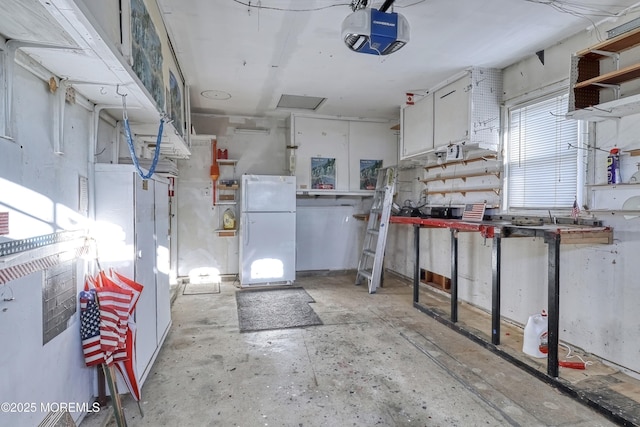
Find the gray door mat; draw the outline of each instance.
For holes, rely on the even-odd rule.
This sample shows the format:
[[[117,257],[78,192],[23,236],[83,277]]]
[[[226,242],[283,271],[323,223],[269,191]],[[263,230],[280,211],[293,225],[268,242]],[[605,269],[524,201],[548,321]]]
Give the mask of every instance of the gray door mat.
[[[210,283],[189,283],[185,284],[182,295],[193,295],[216,294],[220,293],[220,282],[212,282]]]
[[[260,289],[236,291],[236,297],[240,332],[258,331],[301,327],[317,325],[323,325],[321,320],[309,304],[315,302],[311,296],[302,288],[292,288],[278,289]]]

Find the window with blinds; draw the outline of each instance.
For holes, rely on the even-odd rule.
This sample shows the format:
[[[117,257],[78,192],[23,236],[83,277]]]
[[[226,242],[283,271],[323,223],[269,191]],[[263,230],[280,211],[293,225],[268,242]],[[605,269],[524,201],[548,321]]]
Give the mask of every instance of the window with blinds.
[[[509,109],[509,124],[507,145],[507,198],[508,208],[525,208],[538,209],[571,208],[576,197],[578,181],[578,121],[563,118],[567,111],[568,95],[564,94]]]

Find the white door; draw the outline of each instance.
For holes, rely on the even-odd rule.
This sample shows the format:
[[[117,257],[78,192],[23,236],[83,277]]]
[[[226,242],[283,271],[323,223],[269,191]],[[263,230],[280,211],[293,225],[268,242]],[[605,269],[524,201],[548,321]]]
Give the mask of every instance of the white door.
[[[434,148],[434,99],[433,94],[428,94],[414,105],[404,106],[401,109],[401,138],[400,142],[401,148],[400,155],[400,159],[405,159],[422,154]]]
[[[144,286],[137,305],[135,318],[137,330],[136,341],[136,358],[137,372],[140,379],[146,377],[146,370],[156,350],[158,341],[156,324],[157,314],[157,299],[155,270],[156,254],[155,241],[154,182],[150,179],[145,185],[137,174],[131,174],[134,183],[135,205],[135,280]]]
[[[471,74],[469,73],[463,77],[436,91],[434,95],[434,146],[438,147],[454,143],[459,143],[469,140],[470,113],[471,107]]]
[[[296,208],[296,200],[295,177],[289,176],[247,175],[243,175],[241,184],[242,194],[242,211],[249,212],[293,212]]]
[[[170,295],[170,283],[169,279],[170,259],[169,230],[169,208],[168,185],[166,182],[155,181],[155,224],[156,246],[156,266],[157,272],[156,277],[157,287],[156,285],[157,331],[157,344],[161,345],[164,336],[171,322]]]
[[[292,282],[295,278],[295,248],[296,214],[292,212],[286,213],[243,213],[241,220],[241,248],[240,252],[241,262],[240,281],[242,286],[254,284],[263,284],[277,282]]]

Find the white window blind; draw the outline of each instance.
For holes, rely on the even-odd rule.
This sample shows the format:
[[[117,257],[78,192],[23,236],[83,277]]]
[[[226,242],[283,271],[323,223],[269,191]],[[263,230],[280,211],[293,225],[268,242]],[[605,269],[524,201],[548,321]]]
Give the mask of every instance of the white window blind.
[[[508,184],[507,188],[509,208],[530,208],[534,209],[571,208],[576,197],[578,168],[578,122],[563,118],[567,111],[568,95],[561,95],[510,109],[509,114],[509,131],[507,153]]]

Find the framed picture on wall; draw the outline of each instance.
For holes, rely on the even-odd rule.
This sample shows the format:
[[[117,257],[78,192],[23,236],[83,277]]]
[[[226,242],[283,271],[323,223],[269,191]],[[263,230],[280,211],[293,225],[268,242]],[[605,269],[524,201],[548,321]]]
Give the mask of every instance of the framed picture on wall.
[[[381,160],[364,160],[360,159],[360,190],[375,190],[377,181],[377,174],[378,170],[382,167],[383,161]]]
[[[311,157],[311,189],[335,189],[336,177],[335,158]]]
[[[162,45],[161,39],[157,32],[152,18],[145,4],[144,0],[131,0],[131,31],[133,70],[154,99],[158,108],[165,110],[164,71]]]

